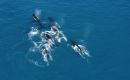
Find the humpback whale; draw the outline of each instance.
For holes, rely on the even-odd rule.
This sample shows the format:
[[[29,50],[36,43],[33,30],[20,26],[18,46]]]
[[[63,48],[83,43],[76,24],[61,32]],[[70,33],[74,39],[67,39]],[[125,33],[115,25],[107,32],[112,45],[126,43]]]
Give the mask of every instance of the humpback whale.
[[[80,51],[81,53],[82,51],[82,49],[81,48],[76,41],[71,41],[71,43],[73,47],[76,46],[77,46],[77,47]]]
[[[35,22],[39,25],[42,26],[42,22],[41,22],[40,18],[37,18],[39,17],[34,14],[32,14],[32,17]]]

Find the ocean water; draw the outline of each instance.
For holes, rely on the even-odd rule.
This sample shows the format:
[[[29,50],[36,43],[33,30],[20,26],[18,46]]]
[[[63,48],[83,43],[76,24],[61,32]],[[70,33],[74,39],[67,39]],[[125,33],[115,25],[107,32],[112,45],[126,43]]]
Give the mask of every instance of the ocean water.
[[[130,80],[130,50],[130,11],[130,0],[1,0],[0,3],[0,80]],[[47,67],[39,67],[31,63],[26,59],[26,55],[28,50],[31,46],[29,40],[28,42],[27,34],[30,28],[30,27],[34,26],[34,22],[32,20],[32,14],[36,8],[42,10],[41,19],[44,20],[49,16],[54,17],[59,23],[62,27],[62,29],[68,38],[71,39],[81,41],[83,40],[83,42],[89,51],[91,56],[87,62],[79,56],[77,55],[68,47],[61,45],[61,47],[55,49],[53,57],[54,57],[54,61]]]

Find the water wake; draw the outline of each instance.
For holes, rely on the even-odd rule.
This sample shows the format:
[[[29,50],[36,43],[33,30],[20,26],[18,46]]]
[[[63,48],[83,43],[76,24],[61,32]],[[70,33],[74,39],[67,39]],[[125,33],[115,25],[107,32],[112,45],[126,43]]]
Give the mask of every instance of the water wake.
[[[50,29],[50,30],[41,31],[36,27],[31,27],[29,34],[28,32],[28,37],[31,42],[33,45],[33,47],[29,49],[28,53],[27,54],[28,60],[34,64],[38,66],[44,66],[46,63],[47,67],[49,65],[52,60],[53,62],[52,52],[53,54],[53,49],[55,48],[56,42],[62,43],[61,42],[62,38],[66,43],[67,41],[67,37],[63,34],[64,33],[57,28],[60,28],[58,24],[59,23],[54,24],[57,25],[52,27],[55,27]]]

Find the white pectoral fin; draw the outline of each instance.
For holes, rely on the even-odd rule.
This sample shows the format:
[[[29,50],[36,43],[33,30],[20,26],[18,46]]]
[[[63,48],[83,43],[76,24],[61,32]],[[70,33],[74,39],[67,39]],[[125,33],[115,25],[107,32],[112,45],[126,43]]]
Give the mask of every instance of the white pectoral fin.
[[[86,51],[85,53],[89,58],[90,56],[90,55],[88,51]]]
[[[67,37],[62,33],[64,32],[61,32],[62,38],[67,42],[68,41]]]
[[[86,49],[87,48],[81,45],[78,45],[81,47],[83,54],[88,56],[89,58],[90,56],[89,51]]]
[[[63,39],[67,42],[68,40],[64,35]]]
[[[61,38],[57,36],[56,37],[57,42],[61,43]]]
[[[36,46],[37,47],[38,46],[36,42],[32,41],[35,47]]]
[[[49,57],[52,62],[53,60],[53,56],[52,58],[51,54],[49,54]]]
[[[84,60],[85,58],[85,56],[81,54],[80,55]]]
[[[46,54],[44,54],[43,57],[45,62],[48,62],[48,59]]]

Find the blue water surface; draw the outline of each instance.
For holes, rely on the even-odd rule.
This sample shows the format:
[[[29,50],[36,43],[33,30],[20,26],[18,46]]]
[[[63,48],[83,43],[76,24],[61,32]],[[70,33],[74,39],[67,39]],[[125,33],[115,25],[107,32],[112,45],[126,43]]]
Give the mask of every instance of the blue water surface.
[[[130,1],[128,0],[1,0],[0,3],[0,80],[130,80],[130,50]],[[38,67],[31,63],[26,59],[26,55],[28,50],[31,46],[28,40],[27,35],[28,29],[34,25],[33,21],[31,16],[35,9],[41,9],[42,11],[41,19],[44,20],[49,16],[54,17],[59,23],[62,27],[62,29],[68,38],[80,41],[80,40],[84,40],[84,43],[92,56],[88,59],[88,63],[83,59],[79,56],[74,53],[71,48],[62,45],[54,51],[54,60],[49,67]]]

